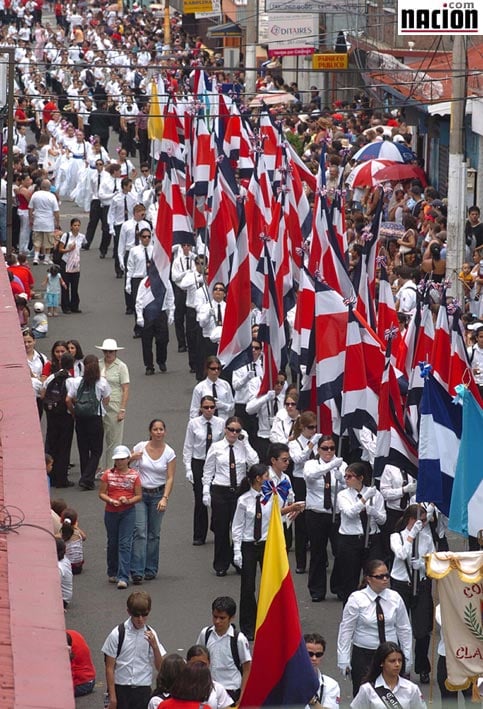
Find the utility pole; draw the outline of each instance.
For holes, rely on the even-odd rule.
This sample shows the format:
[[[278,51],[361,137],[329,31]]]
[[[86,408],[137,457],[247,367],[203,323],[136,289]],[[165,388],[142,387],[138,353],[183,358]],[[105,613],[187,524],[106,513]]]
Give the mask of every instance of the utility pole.
[[[7,185],[6,204],[6,247],[8,256],[12,251],[12,240],[13,236],[12,232],[13,188],[13,134],[15,126],[14,116],[15,62],[15,48],[11,47],[2,47],[0,50],[0,61],[7,63],[7,89],[5,97],[5,101],[7,110],[7,120],[6,124],[7,128],[7,155],[6,178]]]
[[[258,0],[248,0],[246,9],[247,11],[246,34],[246,43],[244,55],[245,77],[245,94],[248,100],[254,97],[256,84],[256,47],[258,39]]]
[[[457,276],[465,259],[465,234],[467,165],[464,158],[464,127],[467,84],[466,65],[466,38],[462,35],[454,35],[452,63],[452,95],[450,127],[449,161],[448,184],[447,255],[446,260],[446,273],[452,284],[448,293],[459,300],[463,305],[464,299],[462,284],[458,280]]]

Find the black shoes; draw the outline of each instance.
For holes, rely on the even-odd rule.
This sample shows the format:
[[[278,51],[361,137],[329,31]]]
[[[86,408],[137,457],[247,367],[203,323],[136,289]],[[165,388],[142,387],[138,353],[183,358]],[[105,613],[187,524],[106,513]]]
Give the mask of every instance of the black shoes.
[[[133,339],[137,339],[141,338],[141,333],[139,333],[135,332],[133,335]]]
[[[198,539],[196,539],[192,541],[193,546],[200,546],[205,544],[205,541]]]
[[[154,368],[150,367],[147,367],[145,373],[146,376],[154,375],[155,373],[155,372]]]
[[[311,598],[312,602],[320,602],[325,601],[325,596],[319,595],[313,594],[315,595],[311,595]]]
[[[133,585],[141,585],[143,581],[143,577],[141,576],[132,576],[132,581]]]
[[[67,488],[74,487],[75,483],[69,480],[68,480],[64,483],[55,485],[52,487],[55,487],[59,489],[62,488]]]
[[[159,363],[159,368],[161,372],[165,372],[167,371],[167,367],[165,363],[161,363],[160,365]]]
[[[297,567],[295,571],[296,574],[304,574],[306,573],[306,569],[301,567]]]
[[[100,259],[104,259],[106,258],[106,254],[102,252],[100,252],[99,257]]]
[[[216,572],[216,576],[219,577],[225,577],[227,575],[227,571],[225,570],[217,570]]]
[[[94,483],[87,483],[79,482],[79,488],[84,491],[90,491],[95,489],[95,487]]]
[[[430,680],[430,676],[429,673],[420,673],[420,676],[419,674],[421,684],[429,684]]]
[[[126,308],[125,313],[127,315],[132,315],[134,314],[134,310],[131,308]]]
[[[187,351],[187,347],[185,346],[178,346],[178,353],[186,353]]]

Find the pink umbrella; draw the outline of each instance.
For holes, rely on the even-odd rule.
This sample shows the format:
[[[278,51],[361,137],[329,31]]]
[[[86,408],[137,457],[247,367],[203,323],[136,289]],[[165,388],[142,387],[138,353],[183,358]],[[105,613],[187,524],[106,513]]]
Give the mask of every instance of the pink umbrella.
[[[420,167],[414,164],[394,163],[382,168],[375,176],[379,182],[388,181],[402,181],[416,178],[420,180],[424,187],[427,186],[427,180],[424,170]]]
[[[348,176],[346,183],[350,188],[373,186],[381,182],[381,180],[376,178],[375,174],[387,166],[392,165],[393,161],[383,159],[379,160],[374,159],[372,160],[368,160],[355,167]]]

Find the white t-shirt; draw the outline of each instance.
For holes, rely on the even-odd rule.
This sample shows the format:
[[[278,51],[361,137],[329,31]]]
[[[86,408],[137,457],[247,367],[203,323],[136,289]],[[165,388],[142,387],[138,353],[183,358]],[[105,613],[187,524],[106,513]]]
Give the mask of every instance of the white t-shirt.
[[[102,404],[102,399],[111,395],[111,389],[106,379],[102,375],[95,385],[96,395],[101,404],[102,415],[105,415],[105,410]],[[70,398],[75,398],[80,384],[83,378],[80,375],[75,377],[72,377],[66,380],[67,394]],[[45,385],[46,385],[48,380],[46,380]]]
[[[135,467],[138,471],[142,487],[150,489],[165,485],[167,477],[167,467],[170,462],[176,459],[176,453],[170,446],[166,445],[162,455],[156,460],[150,457],[145,449],[148,441],[144,441],[134,445],[133,452],[142,452],[142,458],[134,463],[132,467]]]
[[[59,207],[58,202],[54,194],[45,190],[39,190],[38,192],[34,192],[29,203],[29,208],[33,210],[33,231],[53,232],[55,228],[55,223],[54,212],[59,212]]]

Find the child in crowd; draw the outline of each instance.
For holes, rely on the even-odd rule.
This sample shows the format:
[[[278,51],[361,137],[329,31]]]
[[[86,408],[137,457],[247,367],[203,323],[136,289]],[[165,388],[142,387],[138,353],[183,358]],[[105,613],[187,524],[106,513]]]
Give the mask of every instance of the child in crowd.
[[[64,608],[66,610],[72,599],[73,591],[73,578],[71,564],[70,560],[65,556],[66,546],[64,540],[57,538],[56,540],[58,564],[62,596]]]
[[[35,302],[33,307],[35,315],[33,317],[31,323],[31,327],[35,337],[35,339],[39,339],[47,337],[48,332],[48,319],[45,314],[44,309],[44,305],[40,301]]]
[[[61,519],[61,515],[63,511],[67,508],[67,504],[65,500],[61,498],[56,499],[51,499],[51,514],[53,526],[53,532],[55,536],[60,538],[60,533],[62,524]]]
[[[244,634],[236,630],[232,622],[237,610],[236,603],[231,597],[223,596],[215,599],[212,604],[212,626],[203,627],[195,644],[205,646],[210,652],[216,645],[216,653],[211,652],[211,677],[223,686],[235,703],[237,703],[247,679],[251,664],[251,656],[248,641]]]
[[[67,288],[65,281],[62,278],[59,265],[52,264],[47,271],[47,275],[42,283],[42,287],[46,287],[45,300],[47,307],[47,315],[56,317],[58,314],[60,304],[61,288]]]
[[[66,546],[66,556],[71,562],[72,573],[76,575],[80,574],[84,563],[83,544],[87,537],[84,531],[78,527],[78,513],[72,508],[67,507],[61,514],[61,537],[64,541]]]
[[[27,305],[28,297],[26,293],[21,293],[15,296],[15,302],[18,314],[20,326],[23,328],[28,325],[28,321],[30,316],[30,311]]]

